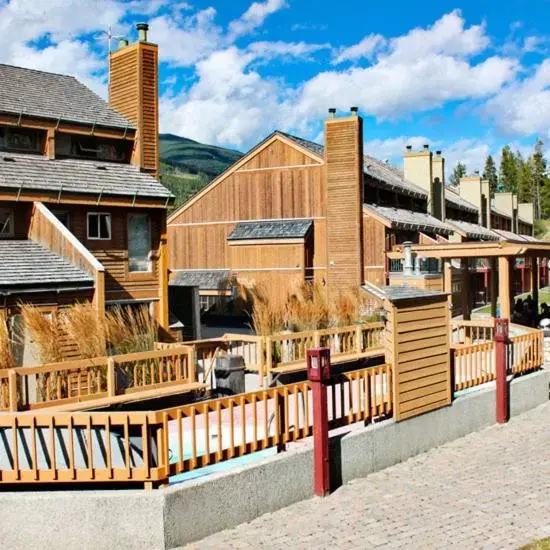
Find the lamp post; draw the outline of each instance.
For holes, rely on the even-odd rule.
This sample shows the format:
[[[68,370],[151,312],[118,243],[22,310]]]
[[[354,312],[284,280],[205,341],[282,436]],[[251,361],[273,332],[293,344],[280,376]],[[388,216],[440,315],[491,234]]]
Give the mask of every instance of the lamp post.
[[[495,321],[494,330],[495,352],[496,374],[496,419],[497,423],[506,423],[508,419],[508,397],[507,374],[507,350],[509,330],[509,323],[508,319],[497,319]]]

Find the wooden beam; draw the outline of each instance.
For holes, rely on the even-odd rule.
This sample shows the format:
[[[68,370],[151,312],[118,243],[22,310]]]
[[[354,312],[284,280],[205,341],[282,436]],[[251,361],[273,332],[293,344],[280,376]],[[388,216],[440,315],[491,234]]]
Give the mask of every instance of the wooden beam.
[[[531,295],[533,300],[535,304],[537,315],[539,311],[539,263],[537,257],[531,257]]]
[[[511,319],[511,308],[510,291],[511,287],[510,280],[511,273],[510,264],[510,258],[502,256],[498,258],[499,284],[500,310],[500,317],[504,319]]]
[[[448,299],[449,310],[452,310],[453,301],[452,290],[452,265],[450,260],[445,260],[444,265],[444,290],[448,295],[447,301]]]
[[[497,308],[498,288],[497,283],[498,277],[497,266],[497,262],[496,258],[490,258],[489,261],[490,266],[489,279],[489,290],[491,306],[491,317],[497,317]]]
[[[166,224],[166,216],[162,215],[162,226],[159,247],[159,295],[158,318],[157,320],[160,326],[167,330],[169,327],[169,316],[168,293],[168,282],[169,278],[168,261],[167,231]]]

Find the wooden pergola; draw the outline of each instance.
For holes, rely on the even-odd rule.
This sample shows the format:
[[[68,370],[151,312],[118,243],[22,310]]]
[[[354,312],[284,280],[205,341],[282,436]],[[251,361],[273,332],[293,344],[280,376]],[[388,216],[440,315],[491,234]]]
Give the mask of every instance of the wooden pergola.
[[[512,260],[518,257],[530,257],[532,262],[531,277],[531,293],[534,301],[538,304],[539,274],[538,263],[539,258],[550,257],[550,243],[538,242],[527,242],[500,241],[496,242],[471,242],[427,244],[413,244],[411,250],[419,257],[440,259],[444,261],[444,290],[452,294],[452,285],[451,260],[460,260],[462,269],[462,298],[464,319],[469,319],[471,313],[469,279],[469,266],[472,259],[487,258],[491,265],[489,285],[492,315],[496,316],[497,297],[500,297],[500,317],[511,319],[513,299],[511,282],[513,270]],[[386,253],[389,259],[403,259],[403,245],[395,246],[392,252]]]

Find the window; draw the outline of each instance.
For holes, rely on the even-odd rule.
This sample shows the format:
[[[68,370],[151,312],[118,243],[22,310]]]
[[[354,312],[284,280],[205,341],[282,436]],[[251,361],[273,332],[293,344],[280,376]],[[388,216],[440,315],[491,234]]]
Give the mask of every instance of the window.
[[[150,223],[149,214],[132,214],[128,216],[128,257],[129,261],[128,265],[129,272],[151,272],[151,246]]]
[[[55,140],[56,158],[61,158],[66,157],[126,163],[130,161],[132,142],[129,140],[113,140],[98,138],[95,136],[78,136],[58,133]]]
[[[22,128],[0,128],[0,150],[5,151],[16,151],[40,153],[42,149],[42,145],[45,133],[41,131]]]
[[[111,240],[111,215],[108,213],[101,213],[91,212],[87,214],[87,238],[91,240]]]
[[[13,210],[4,208],[0,208],[0,238],[13,237],[14,235],[14,215]]]

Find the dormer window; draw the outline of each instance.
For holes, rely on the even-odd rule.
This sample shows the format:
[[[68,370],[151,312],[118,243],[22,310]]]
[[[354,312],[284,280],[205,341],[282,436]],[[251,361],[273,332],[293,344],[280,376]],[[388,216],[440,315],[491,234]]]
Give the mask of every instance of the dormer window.
[[[0,238],[8,238],[14,236],[14,213],[12,209],[0,208]]]
[[[42,144],[44,136],[44,132],[37,130],[22,128],[0,127],[0,150],[5,151],[14,151],[36,153],[42,152]]]

